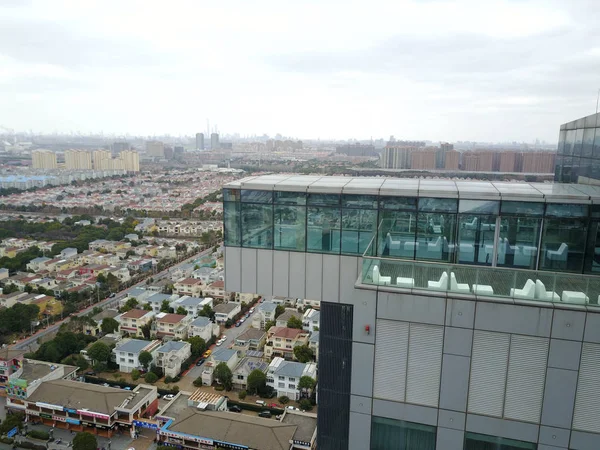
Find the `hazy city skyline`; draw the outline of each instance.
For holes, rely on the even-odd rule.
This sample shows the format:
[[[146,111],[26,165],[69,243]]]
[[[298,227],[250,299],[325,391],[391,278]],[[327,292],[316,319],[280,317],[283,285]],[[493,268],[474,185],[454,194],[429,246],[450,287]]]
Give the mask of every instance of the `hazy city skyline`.
[[[227,6],[185,1],[167,4],[140,2],[37,2],[4,1],[0,7],[0,97],[5,106],[0,112],[0,126],[47,133],[72,131],[143,135],[206,133],[206,118],[223,133],[285,135],[308,139],[362,139],[395,136],[410,139],[493,141],[558,141],[557,125],[595,112],[599,48],[594,46],[599,34],[592,20],[600,10],[600,5],[590,0],[570,1],[498,1],[481,3],[476,1],[316,2],[283,5],[278,2],[231,2]]]

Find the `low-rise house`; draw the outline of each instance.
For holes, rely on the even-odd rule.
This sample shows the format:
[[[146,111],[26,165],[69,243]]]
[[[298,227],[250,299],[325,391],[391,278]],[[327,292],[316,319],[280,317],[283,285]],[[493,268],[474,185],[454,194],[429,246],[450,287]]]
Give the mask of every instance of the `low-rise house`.
[[[119,312],[115,309],[104,309],[99,313],[93,316],[92,319],[95,324],[85,324],[83,327],[83,332],[88,335],[96,336],[101,334],[101,328],[103,320],[107,318],[111,318],[113,319],[119,315]]]
[[[190,323],[188,330],[188,336],[199,336],[207,342],[213,335],[213,324],[208,317],[199,316]]]
[[[159,340],[149,341],[134,339],[128,339],[130,340],[125,340],[112,350],[116,357],[116,362],[119,366],[119,371],[126,373],[130,373],[133,369],[139,369],[143,368],[138,359],[140,354],[145,351],[149,352],[153,357],[153,362],[156,358],[157,349],[163,344]]]
[[[212,281],[211,276],[213,269],[209,267],[200,267],[192,272],[191,277],[198,280],[202,281],[203,284],[208,284]]]
[[[309,307],[315,309],[320,309],[320,301],[318,300],[302,299],[298,301],[298,306],[307,307]]]
[[[233,377],[232,379],[234,388],[244,390],[247,388],[247,378],[250,373],[255,370],[259,370],[266,374],[269,365],[260,358],[247,356],[241,359],[235,368],[232,372]]]
[[[287,324],[290,318],[294,317],[300,321],[301,323],[302,321],[302,313],[300,313],[295,309],[287,308],[276,320],[276,326],[281,327],[287,327]]]
[[[215,367],[222,362],[226,363],[229,368],[233,371],[239,360],[239,356],[237,351],[230,349],[219,349],[214,352],[204,364],[204,368],[201,376],[202,376],[203,385],[211,386],[215,380],[213,374]]]
[[[125,297],[120,301],[121,307],[125,304],[127,300],[131,298],[135,298],[138,302],[138,304],[146,304],[149,297],[156,293],[142,288],[133,288],[128,290]]]
[[[102,342],[111,348],[111,352],[124,338],[117,332],[114,333],[111,333],[101,337],[98,341],[92,342],[84,349],[81,350],[80,353],[87,361],[92,362],[90,357],[88,355],[88,350],[93,346],[95,342]],[[116,354],[113,352],[111,355],[111,361],[116,363]]]
[[[39,257],[32,259],[26,266],[27,270],[29,270],[33,272],[38,272],[45,269],[46,267],[46,262],[50,261],[51,259],[47,257]]]
[[[166,339],[186,339],[188,334],[188,327],[191,321],[191,317],[184,315],[164,313],[158,313],[156,316],[156,324],[157,336]]]
[[[224,286],[224,280],[217,280],[208,285],[204,290],[204,295],[214,298],[228,300],[231,298],[231,293],[225,291]]]
[[[161,311],[160,310],[164,300],[168,302],[170,307],[174,308],[175,303],[179,298],[179,296],[175,294],[163,294],[157,292],[147,298],[147,303],[149,303],[153,311],[157,313]],[[151,286],[147,289],[150,290]]]
[[[173,292],[180,295],[197,296],[202,296],[202,283],[200,280],[192,278],[184,278],[174,283]]]
[[[235,338],[233,347],[232,348],[241,352],[242,355],[246,355],[246,352],[250,350],[261,350],[266,340],[267,333],[263,330],[250,327],[245,331]]]
[[[307,345],[308,342],[309,332],[301,329],[295,329],[284,327],[280,327],[274,326],[269,329],[268,334],[267,341],[264,348],[266,357],[269,358],[278,356],[289,359],[295,359],[293,349],[298,346]]]
[[[297,304],[299,299],[290,297],[272,296],[270,300],[268,300],[278,305],[286,306],[291,307],[296,307]]]
[[[19,300],[27,296],[28,294],[24,292],[20,291],[16,291],[9,294],[0,295],[0,306],[7,308],[14,306]]]
[[[249,293],[241,293],[237,292],[239,293],[235,293],[233,300],[234,301],[240,303],[245,302],[243,303],[250,304],[254,301],[257,296],[255,294]]]
[[[320,324],[320,311],[311,308],[306,310],[302,317],[303,329],[310,331],[318,331]]]
[[[124,267],[120,268],[116,268],[112,270],[109,271],[109,273],[115,276],[121,283],[125,283],[129,281],[131,278],[130,273],[128,269]]]
[[[309,338],[308,345],[311,350],[312,350],[315,357],[315,360],[318,361],[319,353],[319,333],[317,330],[316,332],[312,332],[310,337]]]
[[[215,315],[215,320],[219,323],[223,323],[229,320],[233,320],[237,314],[241,312],[241,305],[233,302],[229,303],[225,303],[216,305],[214,309]]]
[[[253,316],[253,320],[252,327],[257,328],[264,329],[267,322],[275,320],[275,314],[277,305],[272,302],[263,302],[258,306],[258,310],[256,312]]]
[[[181,366],[191,355],[191,344],[183,341],[168,341],[157,350],[157,355],[155,360],[155,364],[163,369],[165,376],[176,377],[181,371]]]
[[[133,309],[117,317],[120,323],[119,330],[120,333],[125,333],[135,337],[143,337],[142,327],[148,325],[153,319],[155,315],[154,311],[149,311],[138,309]]]
[[[187,315],[195,317],[200,313],[205,306],[213,307],[213,298],[202,298],[196,297],[184,296],[177,300],[174,304],[174,308],[176,311],[179,307],[183,307],[187,311]]]
[[[295,401],[300,399],[300,392],[297,386],[301,377],[308,376],[316,380],[317,367],[316,363],[303,363],[287,361],[281,358],[277,357],[273,359],[268,368],[267,375],[267,385],[275,389],[278,397],[285,396]]]
[[[65,248],[56,256],[65,259],[76,257],[78,252],[76,248]]]

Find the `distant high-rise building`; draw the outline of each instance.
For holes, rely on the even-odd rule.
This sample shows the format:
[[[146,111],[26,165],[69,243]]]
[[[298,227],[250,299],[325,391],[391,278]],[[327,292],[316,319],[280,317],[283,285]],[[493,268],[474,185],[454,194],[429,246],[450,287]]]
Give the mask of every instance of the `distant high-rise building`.
[[[56,153],[46,150],[40,150],[32,152],[32,165],[34,169],[55,169],[58,167]]]
[[[121,153],[123,151],[130,150],[131,148],[130,144],[127,142],[114,142],[111,146],[111,148],[113,155],[117,155]]]
[[[110,161],[112,160],[112,152],[105,150],[95,150],[92,155],[93,161],[93,170],[111,170],[110,164],[111,165]]]
[[[336,152],[340,154],[344,154],[350,156],[377,156],[374,146],[369,144],[361,144],[357,143],[355,144],[347,144],[336,147]]]
[[[453,144],[447,143],[441,143],[440,145],[440,149],[446,152],[447,151],[453,150],[454,148]]]
[[[212,133],[211,136],[211,149],[218,149],[219,147],[219,134],[217,133]]]
[[[66,150],[64,156],[65,154],[65,168],[72,170],[92,170],[92,156],[89,151],[81,150]]]
[[[204,134],[202,133],[196,133],[196,150],[204,150]]]
[[[163,158],[164,156],[164,149],[165,147],[163,142],[157,141],[147,141],[146,144],[146,152],[148,156],[155,157]]]
[[[449,150],[444,153],[445,160],[444,163],[444,170],[459,170],[460,162],[460,152],[453,150]]]
[[[164,151],[164,158],[168,160],[169,160],[173,159],[174,151],[172,147],[170,146],[165,146]]]
[[[411,157],[411,169],[420,170],[431,170],[436,169],[436,150],[423,150],[419,151],[412,152]]]
[[[139,172],[140,168],[139,165],[139,155],[137,151],[131,151],[127,150],[120,153],[120,158],[124,164],[123,168],[129,172]]]
[[[381,161],[382,168],[393,169],[407,169],[411,168],[412,153],[418,151],[419,147],[409,146],[391,146],[389,145],[384,148]]]

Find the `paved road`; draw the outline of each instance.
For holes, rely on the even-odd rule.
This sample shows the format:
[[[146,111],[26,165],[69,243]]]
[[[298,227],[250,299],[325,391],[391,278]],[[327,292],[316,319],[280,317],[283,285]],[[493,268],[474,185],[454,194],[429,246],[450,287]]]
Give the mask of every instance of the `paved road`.
[[[14,344],[11,347],[15,349],[23,349],[29,347],[30,349],[37,344],[37,339],[56,332],[62,323],[68,321],[68,317],[46,328],[39,331],[33,335]],[[147,280],[142,280],[141,282],[117,293],[115,297],[111,298],[107,298],[75,314],[78,316],[82,316],[87,314],[93,310],[93,308],[98,307],[105,309],[116,306],[121,299],[125,296],[127,291],[133,288],[145,286]],[[170,271],[193,260],[198,259],[211,253],[213,248],[211,247],[181,262],[176,265],[156,274],[152,275],[152,276],[156,282],[170,275]]]

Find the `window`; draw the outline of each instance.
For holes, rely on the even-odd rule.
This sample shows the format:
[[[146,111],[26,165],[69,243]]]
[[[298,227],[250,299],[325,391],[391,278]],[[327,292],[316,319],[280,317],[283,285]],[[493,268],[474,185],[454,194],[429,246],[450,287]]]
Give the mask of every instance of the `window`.
[[[417,224],[417,199],[408,197],[381,197],[379,205],[378,238],[378,255],[387,255],[410,259],[414,259],[414,252]]]
[[[456,223],[457,199],[427,198],[419,198],[419,209],[417,225],[417,238],[415,243],[417,259],[446,261],[451,262],[455,251],[455,244],[454,240]]]
[[[279,382],[278,385],[279,388],[285,388],[285,383],[281,382]]]
[[[126,359],[122,357],[120,358],[120,362],[125,362]]]
[[[295,378],[291,377],[290,379],[289,377],[289,382],[295,382]]]
[[[289,388],[292,389],[296,389],[296,385],[294,384],[289,384]]]
[[[278,378],[279,380],[283,380],[286,378],[283,376],[279,376]]]
[[[385,418],[377,417],[374,416],[372,420],[371,450],[411,450],[415,449],[424,450],[435,450],[436,446],[436,427],[420,424]]]
[[[244,376],[242,375],[237,375],[237,379],[240,380],[244,380]]]
[[[353,195],[343,194],[342,199],[342,254],[362,255],[367,248],[372,239],[375,234],[377,219],[377,197],[369,195]]]
[[[537,446],[535,443],[520,441],[504,438],[467,432],[465,442],[465,450],[536,450]]]
[[[241,219],[242,221],[242,245],[246,247],[263,248],[268,249],[272,248],[273,207],[269,204],[242,203]]]
[[[133,353],[128,353],[129,358],[130,357],[133,357],[134,356]]]
[[[306,237],[306,194],[294,192],[274,192],[274,199],[275,203],[274,210],[274,248],[292,250],[305,251]]]
[[[128,361],[131,365],[132,363],[133,365],[134,361],[133,359],[129,359]]]

